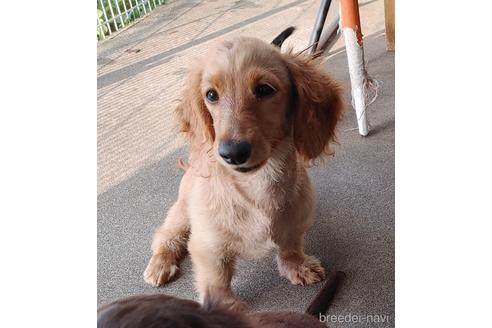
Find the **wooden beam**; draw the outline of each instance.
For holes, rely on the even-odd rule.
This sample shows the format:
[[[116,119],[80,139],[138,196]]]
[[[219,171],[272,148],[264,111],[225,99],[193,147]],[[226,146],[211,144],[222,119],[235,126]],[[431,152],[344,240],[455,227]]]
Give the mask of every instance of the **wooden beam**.
[[[394,51],[395,49],[395,1],[393,0],[386,0],[384,1],[385,13],[385,22],[386,36],[387,50],[390,51]]]

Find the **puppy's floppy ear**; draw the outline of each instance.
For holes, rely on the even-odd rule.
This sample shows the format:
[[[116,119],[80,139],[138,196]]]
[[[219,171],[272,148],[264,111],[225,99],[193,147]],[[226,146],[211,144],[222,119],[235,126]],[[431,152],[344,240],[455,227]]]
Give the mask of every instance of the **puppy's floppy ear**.
[[[213,142],[215,135],[212,118],[208,110],[205,105],[201,91],[201,87],[202,71],[198,65],[195,65],[190,71],[184,86],[182,97],[175,111],[176,118],[179,129],[185,136],[192,145],[198,146],[206,143]]]
[[[326,71],[319,57],[305,54],[294,54],[290,51],[284,55],[290,73],[294,96],[294,111],[293,115],[294,143],[297,151],[305,161],[309,161],[329,152],[328,148],[330,141],[334,140],[335,136],[335,128],[342,115],[344,107],[342,96],[342,87],[335,81],[334,81]]]

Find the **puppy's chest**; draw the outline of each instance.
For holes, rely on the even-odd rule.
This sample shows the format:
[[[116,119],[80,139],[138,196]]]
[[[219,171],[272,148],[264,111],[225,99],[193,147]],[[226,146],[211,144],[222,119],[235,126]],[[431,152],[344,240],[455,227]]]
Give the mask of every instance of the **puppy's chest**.
[[[223,222],[218,222],[218,228],[232,236],[230,246],[234,251],[243,257],[248,258],[257,258],[263,256],[275,246],[271,237],[271,227],[273,218],[265,214],[265,212],[253,207],[246,208],[241,205],[237,205],[228,211],[227,219]]]
[[[243,257],[248,258],[257,258],[266,255],[275,245],[272,240],[272,236],[271,232],[272,222],[280,216],[283,211],[283,207],[284,197],[278,190],[268,189],[268,186],[255,186],[256,189],[227,188],[223,186],[223,188],[217,188],[213,190],[208,188],[209,196],[201,205],[208,220],[214,226],[218,233],[224,236],[229,242],[229,246],[236,252]]]

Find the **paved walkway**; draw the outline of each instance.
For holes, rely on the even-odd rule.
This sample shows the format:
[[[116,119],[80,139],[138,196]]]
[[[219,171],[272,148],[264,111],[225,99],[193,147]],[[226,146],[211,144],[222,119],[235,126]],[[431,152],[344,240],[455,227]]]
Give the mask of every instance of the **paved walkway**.
[[[161,292],[188,298],[194,297],[189,259],[184,261],[183,275],[175,282],[161,289],[151,288],[143,283],[142,274],[150,253],[149,249],[152,232],[175,199],[181,173],[174,168],[177,158],[187,156],[173,128],[172,115],[189,62],[204,51],[209,43],[217,38],[229,35],[249,35],[269,41],[285,28],[292,25],[298,28],[285,43],[297,49],[306,47],[320,2],[311,0],[244,1],[207,1],[173,0],[158,8],[147,17],[114,37],[99,44],[98,55],[98,302],[102,303],[131,294]],[[320,257],[326,266],[347,271],[349,280],[332,312],[339,314],[387,314],[393,316],[394,300],[394,55],[385,51],[383,0],[371,0],[361,5],[361,15],[370,73],[383,83],[383,92],[368,112],[373,132],[368,138],[359,137],[356,131],[348,131],[357,124],[351,107],[340,126],[340,141],[335,158],[326,164],[311,170],[318,194],[318,213],[315,226],[308,236],[307,245],[310,252]],[[273,260],[267,258],[254,263],[243,263],[234,284],[238,294],[256,309],[303,309],[320,286],[295,287],[278,277]],[[347,64],[341,39],[334,48],[326,63],[335,77],[348,85]],[[335,0],[330,9],[330,18],[338,9]],[[385,324],[373,327],[393,326]]]

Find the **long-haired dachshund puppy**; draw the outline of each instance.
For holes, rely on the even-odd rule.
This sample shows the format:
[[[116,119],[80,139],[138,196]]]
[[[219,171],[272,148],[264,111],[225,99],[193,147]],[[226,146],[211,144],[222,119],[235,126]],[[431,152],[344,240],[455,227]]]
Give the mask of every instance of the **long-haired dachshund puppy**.
[[[327,325],[320,323],[320,314],[326,313],[335,294],[344,277],[343,272],[338,272],[330,276],[326,284],[310,304],[305,313],[300,313],[283,311],[269,312],[250,312],[231,309],[219,299],[217,294],[211,296],[207,294],[203,305],[193,301],[180,299],[165,295],[144,295],[128,297],[102,306],[98,309],[97,328],[204,328],[208,327],[213,328],[225,327],[230,328],[321,328]]]
[[[328,145],[335,137],[335,128],[343,109],[341,88],[325,70],[319,58],[302,53],[280,52],[280,46],[285,36],[285,31],[270,44],[254,38],[240,37],[220,42],[200,61],[192,68],[185,84],[182,99],[176,109],[177,121],[190,146],[189,164],[181,181],[178,199],[169,211],[163,225],[156,230],[152,245],[153,254],[144,273],[145,281],[157,287],[171,280],[178,273],[178,265],[188,249],[192,260],[196,284],[201,300],[207,292],[234,300],[230,285],[237,257],[254,258],[264,255],[271,249],[276,250],[279,273],[294,284],[306,285],[323,280],[326,274],[319,260],[304,253],[304,235],[313,222],[315,199],[313,188],[306,170],[308,163],[329,152]]]

